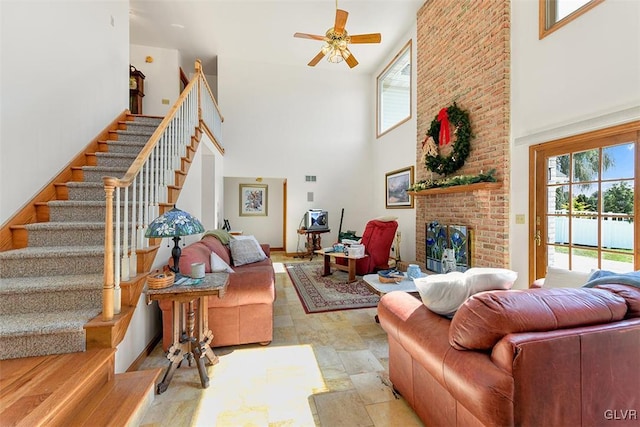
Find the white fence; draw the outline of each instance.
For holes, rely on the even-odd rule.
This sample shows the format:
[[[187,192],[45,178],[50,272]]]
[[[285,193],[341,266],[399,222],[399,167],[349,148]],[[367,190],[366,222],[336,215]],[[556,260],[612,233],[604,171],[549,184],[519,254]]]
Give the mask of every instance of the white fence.
[[[573,244],[577,245],[592,246],[598,246],[598,219],[573,217],[572,222],[572,239],[569,239],[569,217],[555,217],[555,230],[549,230],[549,239],[555,243],[566,244],[571,240]],[[612,220],[601,220],[602,230],[602,247],[620,249],[633,249],[634,228],[634,222]]]

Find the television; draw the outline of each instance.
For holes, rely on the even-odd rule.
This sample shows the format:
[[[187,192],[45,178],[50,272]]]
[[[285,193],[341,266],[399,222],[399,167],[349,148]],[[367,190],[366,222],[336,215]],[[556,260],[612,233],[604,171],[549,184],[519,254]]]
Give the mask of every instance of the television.
[[[328,220],[328,212],[321,209],[310,209],[305,214],[305,226],[307,230],[325,230],[329,229]]]

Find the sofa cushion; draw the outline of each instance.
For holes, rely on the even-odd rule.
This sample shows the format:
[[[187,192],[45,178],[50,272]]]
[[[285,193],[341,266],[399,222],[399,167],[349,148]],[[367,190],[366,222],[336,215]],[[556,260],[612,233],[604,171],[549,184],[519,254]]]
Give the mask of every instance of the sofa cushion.
[[[211,272],[210,257],[210,251],[208,247],[200,241],[198,241],[187,246],[181,250],[181,256],[179,262],[180,273],[184,275],[191,275],[191,265],[194,263],[205,263],[205,272]],[[169,265],[173,266],[173,260],[172,257],[169,261]]]
[[[261,261],[267,258],[259,243],[255,239],[235,239],[230,242],[231,255],[234,266],[239,266],[256,262]]]
[[[449,343],[458,350],[489,350],[504,336],[510,333],[551,331],[562,328],[570,328],[622,320],[626,314],[627,306],[623,298],[608,291],[600,289],[572,288],[563,289],[534,289],[503,291],[483,292],[470,297],[460,308],[452,320],[449,332]]]
[[[604,285],[597,285],[596,288],[600,289],[604,289],[614,293],[625,299],[628,309],[625,318],[635,318],[640,317],[640,288],[618,284],[606,284]]]
[[[207,246],[211,252],[215,252],[224,262],[230,265],[231,261],[230,251],[228,247],[222,243],[217,237],[210,235],[202,238],[201,242]]]
[[[208,305],[210,308],[215,307],[231,307],[244,306],[254,304],[272,304],[275,299],[275,279],[273,267],[266,265],[254,267],[240,271],[236,268],[236,273],[229,275],[229,284],[226,292],[223,298],[208,298]]]

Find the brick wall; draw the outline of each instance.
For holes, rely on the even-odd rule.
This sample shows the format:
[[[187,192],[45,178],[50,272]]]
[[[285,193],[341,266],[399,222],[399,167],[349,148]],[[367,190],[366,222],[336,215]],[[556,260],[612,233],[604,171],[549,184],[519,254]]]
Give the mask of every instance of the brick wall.
[[[496,190],[416,196],[416,258],[424,267],[425,259],[426,224],[437,219],[440,223],[467,225],[473,229],[472,266],[507,267],[509,263],[508,249],[509,229],[509,110],[510,2],[501,0],[428,0],[417,14],[417,114],[418,130],[416,150],[416,180],[438,177],[424,167],[422,144],[430,124],[440,109],[449,106],[456,100],[459,107],[468,111],[475,137],[471,142],[471,151],[464,167],[453,174],[475,174],[495,168],[502,187]],[[451,149],[451,145],[440,149],[442,155],[448,155]]]

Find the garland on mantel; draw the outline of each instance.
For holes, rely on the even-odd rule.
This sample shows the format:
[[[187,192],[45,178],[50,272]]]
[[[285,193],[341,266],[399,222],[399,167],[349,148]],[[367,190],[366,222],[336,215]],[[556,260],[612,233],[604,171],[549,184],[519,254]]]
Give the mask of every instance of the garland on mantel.
[[[412,191],[417,192],[434,188],[442,188],[461,185],[466,185],[484,182],[498,182],[494,175],[495,175],[496,169],[492,169],[486,173],[481,172],[479,175],[460,175],[452,177],[433,180],[433,179],[422,180],[409,187],[407,191]]]
[[[424,150],[426,146],[425,165],[429,171],[442,175],[448,175],[460,169],[464,164],[470,152],[470,141],[474,136],[472,132],[468,112],[459,108],[455,102],[451,106],[441,109],[437,116],[432,121],[428,132],[422,146]],[[452,151],[449,156],[445,157],[439,154],[438,147],[450,143],[450,124],[454,125],[454,134],[456,138]]]

